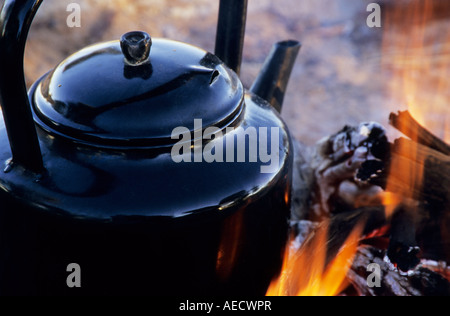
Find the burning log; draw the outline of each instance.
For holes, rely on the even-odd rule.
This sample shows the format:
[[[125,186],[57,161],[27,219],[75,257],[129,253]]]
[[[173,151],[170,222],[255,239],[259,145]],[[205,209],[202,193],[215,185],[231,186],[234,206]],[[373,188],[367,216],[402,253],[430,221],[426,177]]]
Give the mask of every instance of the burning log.
[[[395,141],[390,158],[389,167],[377,178],[369,180],[373,183],[391,192],[396,193],[406,198],[411,198],[420,201],[436,202],[442,205],[449,201],[450,168],[450,157],[442,154],[434,150],[406,139],[400,139]]]
[[[414,209],[409,208],[402,205],[395,213],[391,221],[390,240],[387,255],[390,261],[396,264],[399,270],[406,272],[415,269],[420,262],[418,256],[420,249],[416,240],[416,223],[417,217]]]
[[[402,138],[395,141],[392,152],[390,174],[403,184],[407,190],[414,193],[412,197],[420,201],[421,200],[444,206],[450,201],[450,156],[444,154],[429,147],[419,144],[407,139]],[[396,165],[402,165],[411,170],[410,174],[406,176],[408,179],[404,179],[406,175],[398,174],[398,168],[395,168]],[[410,179],[412,174],[417,179]],[[401,193],[407,194],[405,191]]]
[[[446,155],[450,155],[450,146],[443,141],[439,138],[434,135],[422,126],[414,119],[408,111],[404,111],[397,114],[391,113],[389,120],[390,124],[407,136],[421,144],[435,150],[440,152]]]
[[[404,235],[409,236],[416,232],[416,238],[422,251],[421,257],[450,261],[450,243],[447,230],[450,219],[450,146],[424,128],[407,112],[401,112],[397,115],[392,113],[390,119],[391,124],[413,140],[402,138],[396,139],[392,147],[389,166],[381,177],[375,180],[384,188],[405,198],[411,198],[417,201],[418,205],[414,210],[415,220],[408,225],[404,224],[395,230],[404,231],[396,236]],[[405,246],[401,240],[390,248],[389,256],[400,262],[404,261],[394,253],[403,253],[403,258],[414,243],[410,242]]]
[[[421,202],[428,203],[432,205],[434,209],[438,208],[447,211],[450,200],[450,146],[424,128],[407,112],[401,112],[397,115],[392,113],[390,117],[390,123],[408,136],[414,140],[403,138],[397,139],[391,147],[391,151],[388,166],[378,177],[370,180],[370,183],[377,185],[389,191],[400,195],[406,198],[411,198]]]
[[[358,249],[352,268],[347,274],[352,286],[343,293],[348,295],[373,296],[448,296],[450,293],[450,283],[441,275],[425,267],[420,267],[409,275],[403,275],[391,269],[389,265],[384,260],[385,252],[370,246],[365,246]],[[379,287],[369,287],[367,281],[368,276],[370,272],[367,271],[367,267],[375,262],[380,268],[381,276]]]
[[[421,251],[420,257],[432,258],[449,262],[450,256],[449,252],[450,248],[444,223],[450,222],[450,146],[424,128],[407,112],[401,112],[397,114],[390,114],[390,120],[391,124],[413,140],[402,138],[397,139],[391,147],[391,151],[387,168],[377,179],[372,179],[371,183],[379,185],[388,191],[394,193],[404,200],[411,199],[415,201],[416,205],[412,203],[405,207],[394,217],[391,228],[391,242],[388,253],[389,258],[398,265],[401,270],[407,271],[418,262],[414,259],[418,251],[416,246],[420,245]]]
[[[293,222],[303,219],[323,220],[323,213],[327,220],[313,229],[319,231],[327,226],[325,266],[334,261],[357,226],[361,226],[361,242],[353,267],[347,274],[357,295],[435,295],[449,292],[449,282],[442,275],[422,266],[423,259],[449,262],[450,244],[446,227],[450,226],[450,163],[449,146],[418,124],[407,111],[391,115],[391,123],[413,139],[399,138],[391,144],[387,141],[383,128],[377,123],[362,124],[358,127],[346,127],[339,132],[318,142],[312,149],[297,144],[294,177]],[[382,289],[372,289],[367,286],[367,267],[371,262],[383,265]],[[314,225],[303,225],[295,225],[295,235],[301,236],[305,226],[308,232]],[[296,239],[297,246],[302,239],[307,245],[309,239],[303,236]],[[407,277],[397,271],[409,272]],[[390,265],[384,262],[389,259]]]
[[[335,257],[347,238],[357,225],[363,225],[362,235],[367,235],[378,229],[379,229],[388,224],[387,217],[386,219],[384,206],[378,206],[376,207],[367,207],[342,213],[332,216],[329,226],[327,241],[327,263]]]
[[[362,234],[364,238],[370,240],[369,236],[378,230],[382,231],[389,239],[389,243],[387,247],[387,256],[391,262],[395,264],[399,270],[406,272],[412,270],[418,265],[420,261],[418,257],[420,250],[416,237],[417,217],[415,213],[415,209],[410,208],[407,204],[401,204],[395,210],[391,219],[388,218],[385,206],[380,206],[366,207],[359,209],[350,211],[332,216],[330,222],[327,243],[327,262],[331,260],[335,257],[345,241],[347,237],[358,224],[363,224],[363,229]],[[383,227],[388,228],[383,231]]]
[[[422,163],[427,159],[431,157],[434,157],[444,162],[450,162],[450,156],[442,153],[439,151],[435,150],[430,147],[412,141],[405,138],[400,138],[395,140],[393,150],[393,152],[397,153],[415,161],[415,162]]]

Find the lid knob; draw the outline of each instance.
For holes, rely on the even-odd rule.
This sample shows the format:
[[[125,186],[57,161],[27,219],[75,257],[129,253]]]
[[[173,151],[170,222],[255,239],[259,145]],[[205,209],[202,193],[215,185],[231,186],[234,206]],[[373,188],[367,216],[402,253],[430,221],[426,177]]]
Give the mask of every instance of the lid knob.
[[[130,32],[123,35],[120,40],[121,49],[125,58],[125,62],[129,65],[133,66],[137,66],[148,63],[149,61],[150,50],[152,45],[151,37],[147,33],[139,31],[133,31],[135,32]]]

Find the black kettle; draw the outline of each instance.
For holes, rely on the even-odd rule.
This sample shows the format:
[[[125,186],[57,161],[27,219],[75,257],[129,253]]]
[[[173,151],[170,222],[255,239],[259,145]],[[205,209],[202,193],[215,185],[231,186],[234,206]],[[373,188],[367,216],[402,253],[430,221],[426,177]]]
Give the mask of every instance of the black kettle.
[[[0,15],[0,94],[4,123],[0,127],[0,160],[6,164],[0,175],[0,294],[39,295],[263,295],[273,277],[279,272],[288,232],[293,157],[289,132],[278,113],[299,46],[297,41],[278,42],[268,59],[261,74],[249,92],[244,89],[238,75],[241,60],[247,1],[221,0],[216,50],[215,55],[187,44],[164,39],[151,38],[146,32],[128,32],[119,40],[90,46],[70,56],[36,82],[27,94],[24,80],[23,57],[28,30],[42,0],[5,0]]]

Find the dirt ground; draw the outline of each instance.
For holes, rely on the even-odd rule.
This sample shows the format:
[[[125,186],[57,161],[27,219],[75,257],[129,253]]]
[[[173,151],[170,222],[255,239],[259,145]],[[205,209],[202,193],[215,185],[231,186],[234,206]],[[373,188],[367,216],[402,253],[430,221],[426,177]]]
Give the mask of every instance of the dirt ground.
[[[414,102],[414,111],[420,121],[439,136],[450,142],[450,113],[448,105],[450,98],[449,76],[450,72],[450,8],[444,2],[449,0],[434,0],[435,9],[422,25],[408,14],[408,8],[414,8],[414,1],[423,2],[427,0],[389,0],[378,1],[382,6],[383,23],[381,28],[368,28],[366,21],[369,14],[366,9],[371,0],[249,0],[248,18],[245,43],[244,60],[241,77],[247,88],[256,77],[273,43],[287,39],[296,39],[302,42],[303,46],[295,67],[285,101],[283,116],[294,136],[306,144],[312,144],[324,136],[335,132],[346,124],[356,124],[362,121],[378,121],[387,127],[389,112],[407,109],[407,103]],[[151,1],[101,0],[45,0],[36,18],[29,36],[26,55],[26,82],[30,84],[68,55],[88,45],[101,41],[118,39],[125,32],[138,29],[146,31],[155,37],[164,37],[187,42],[214,51],[218,6],[219,0],[155,0]],[[80,3],[81,10],[81,28],[68,28],[66,6],[73,2]],[[423,28],[426,33],[424,47],[408,45]],[[409,79],[405,85],[405,68]],[[387,16],[395,16],[388,21]],[[392,128],[388,132],[394,136]]]

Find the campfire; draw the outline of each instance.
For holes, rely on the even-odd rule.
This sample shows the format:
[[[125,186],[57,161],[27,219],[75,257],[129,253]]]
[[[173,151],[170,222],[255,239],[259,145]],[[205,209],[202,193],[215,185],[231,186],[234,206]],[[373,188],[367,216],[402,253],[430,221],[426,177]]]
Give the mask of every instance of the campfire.
[[[292,236],[286,251],[282,273],[271,283],[267,296],[354,295],[372,296],[377,295],[450,295],[450,238],[448,230],[450,223],[450,146],[448,142],[448,115],[440,120],[433,118],[434,111],[448,107],[450,61],[447,49],[450,39],[447,33],[440,50],[431,51],[430,39],[425,27],[443,12],[448,12],[448,4],[425,1],[411,1],[405,12],[403,5],[390,10],[385,19],[385,31],[383,42],[384,65],[392,72],[392,79],[389,83],[390,98],[407,106],[409,110],[391,114],[388,123],[403,135],[389,140],[383,127],[372,124],[363,124],[358,127],[346,127],[340,132],[321,141],[307,151],[302,144],[297,144],[297,189],[294,195],[294,217],[291,224]],[[427,127],[443,131],[444,139],[429,131]],[[393,30],[410,33],[400,38],[392,34]]]
[[[373,169],[374,164],[378,167],[382,165],[379,159],[368,159],[361,163],[355,173],[356,183],[351,183],[344,175],[357,150],[349,150],[344,162],[328,161],[324,170],[304,171],[305,164],[315,165],[310,161],[297,159],[298,172],[317,181],[315,189],[307,193],[312,198],[305,204],[296,204],[295,218],[291,223],[292,237],[286,251],[281,275],[273,281],[267,293],[268,296],[363,295],[448,295],[450,270],[447,266],[448,259],[449,241],[446,229],[449,223],[449,188],[447,176],[450,170],[449,146],[419,125],[407,111],[390,116],[391,124],[419,142],[404,138],[397,139],[386,147],[385,165],[380,169]],[[344,131],[321,142],[313,151],[316,155],[344,135],[350,135],[348,126]],[[364,125],[352,130],[364,131],[368,126]],[[317,155],[316,160],[329,156]]]

